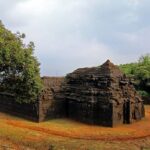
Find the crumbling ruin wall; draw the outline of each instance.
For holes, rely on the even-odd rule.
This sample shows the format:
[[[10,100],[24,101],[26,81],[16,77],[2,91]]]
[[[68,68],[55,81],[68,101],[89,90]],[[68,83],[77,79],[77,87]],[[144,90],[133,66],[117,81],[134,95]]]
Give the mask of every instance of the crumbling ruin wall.
[[[125,123],[124,120],[125,119],[126,120],[123,115],[124,111],[123,110],[123,103],[119,104],[116,104],[112,105],[112,126],[116,126],[116,125]]]
[[[143,99],[138,95],[129,79],[120,71],[118,67],[113,64],[109,61],[107,61],[101,66],[97,67],[77,69],[72,73],[68,74],[65,78],[57,77],[43,77],[42,79],[44,87],[43,89],[37,98],[37,101],[34,103],[26,104],[24,103],[20,104],[15,102],[15,98],[11,95],[5,93],[0,93],[0,111],[3,111],[15,114],[37,121],[43,121],[48,119],[64,117],[68,117],[85,123],[101,125],[111,127],[120,124],[127,123],[131,123],[137,120],[139,120],[145,116],[144,111]]]
[[[136,91],[131,81],[124,75],[119,78],[117,78],[111,82],[111,87],[113,90],[112,94],[112,98],[114,101],[115,102],[113,106],[113,125],[123,123],[131,123],[135,121],[140,120],[145,116],[144,112],[144,108],[143,101]]]
[[[97,110],[96,108],[97,112],[96,110],[95,114],[96,112],[95,116],[94,120],[95,120],[94,124],[105,126],[113,127],[111,126],[113,126],[112,113],[113,115],[112,103],[107,104],[105,103],[97,102],[96,106]]]
[[[73,101],[68,101],[68,104],[67,117],[72,118],[76,120],[81,121],[86,123],[90,123],[94,124],[94,122],[93,117],[94,113],[93,109],[94,105],[90,103],[77,102]],[[88,107],[88,112],[87,110]]]
[[[67,116],[70,118],[81,121],[86,123],[103,125],[106,126],[112,126],[112,103],[108,103],[108,98],[111,94],[111,92],[107,88],[110,84],[106,77],[101,77],[100,74],[96,74],[99,70],[99,68],[96,68],[92,67],[94,68],[89,68],[79,69],[72,73],[67,75],[65,79],[65,83],[62,87],[62,95],[64,95],[64,99],[66,99],[67,103],[68,113],[67,111]]]
[[[65,112],[64,105],[64,101],[57,101],[55,97],[56,97],[57,93],[58,93],[61,86],[61,84],[63,81],[63,76],[62,78],[56,77],[43,77],[42,79],[44,87],[42,91],[39,95],[37,99],[34,103],[28,103],[30,104],[24,103],[19,103],[15,101],[15,97],[14,96],[7,93],[0,93],[0,111],[6,112],[12,114],[39,122],[51,118],[56,118],[64,116],[66,111]]]
[[[144,116],[145,118],[144,102],[141,97],[137,92],[134,87],[132,83],[128,78],[124,77],[120,82],[120,88],[121,88],[124,100],[124,107],[126,104],[126,108],[123,109],[127,109],[125,110],[129,112],[124,117],[130,116],[129,117],[127,121],[127,123],[131,123],[136,121],[139,120],[141,120]]]
[[[134,122],[138,120],[141,120],[144,116],[145,118],[145,111],[144,107],[143,102],[139,102],[135,103],[131,103],[130,108],[130,123]]]
[[[70,118],[84,122],[92,124],[97,124],[105,126],[112,126],[125,123],[131,123],[144,117],[144,108],[143,101],[139,95],[138,95],[129,79],[120,71],[118,67],[113,64],[108,60],[102,66],[89,68],[84,68],[78,69],[71,73],[66,76],[64,83],[61,90],[62,96],[66,101],[67,115]]]
[[[64,79],[63,77],[42,77],[42,79],[44,87],[43,91],[40,94],[38,99],[39,103],[39,121],[43,121],[49,119],[63,117],[65,113],[64,105],[64,101],[57,101],[56,94],[57,96],[61,87],[61,85]]]
[[[39,117],[38,112],[38,104],[37,100],[35,103],[26,104],[28,103],[19,103],[15,101],[15,97],[7,93],[0,93],[0,111],[3,112],[9,113],[15,115],[26,118],[31,120],[38,121]]]

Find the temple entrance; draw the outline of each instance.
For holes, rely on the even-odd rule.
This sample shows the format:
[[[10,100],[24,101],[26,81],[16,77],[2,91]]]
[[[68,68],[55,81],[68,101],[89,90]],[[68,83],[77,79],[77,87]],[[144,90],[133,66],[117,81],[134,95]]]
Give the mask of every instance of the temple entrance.
[[[130,102],[128,101],[126,101],[123,106],[123,123],[128,124],[130,123]]]

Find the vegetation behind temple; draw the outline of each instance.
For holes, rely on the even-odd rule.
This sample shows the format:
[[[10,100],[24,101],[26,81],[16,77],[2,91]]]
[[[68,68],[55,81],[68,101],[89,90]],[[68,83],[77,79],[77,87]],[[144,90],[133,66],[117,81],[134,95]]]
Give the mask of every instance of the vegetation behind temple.
[[[146,55],[140,57],[138,61],[135,63],[126,64],[120,65],[120,69],[128,76],[134,79],[134,83],[135,87],[139,92],[142,96],[150,96],[150,54],[146,54]]]
[[[0,23],[0,92],[3,92],[8,93],[14,96],[17,101],[21,103],[22,102],[29,103],[36,100],[37,99],[37,95],[41,89],[42,87],[40,76],[39,62],[38,62],[36,57],[33,56],[34,48],[34,44],[35,43],[31,42],[27,45],[23,44],[23,38],[25,38],[25,35],[20,33],[14,34],[10,31],[6,29],[2,23],[1,21]]]

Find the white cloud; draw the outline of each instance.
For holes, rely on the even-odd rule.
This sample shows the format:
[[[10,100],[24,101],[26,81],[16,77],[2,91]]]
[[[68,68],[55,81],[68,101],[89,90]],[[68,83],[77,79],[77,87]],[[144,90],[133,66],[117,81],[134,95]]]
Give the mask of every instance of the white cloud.
[[[131,5],[135,5],[135,6],[139,5],[142,1],[143,0],[129,0],[129,2]]]
[[[8,28],[14,32],[18,31],[26,33],[27,37],[26,42],[30,41],[34,41],[36,46],[36,54],[41,63],[41,73],[47,75],[61,75],[71,71],[79,67],[86,66],[99,65],[108,58],[117,64],[135,61],[141,54],[150,52],[150,45],[148,40],[150,35],[150,24],[149,17],[150,9],[149,11],[150,2],[147,0],[104,0],[39,0],[0,0],[0,17]]]

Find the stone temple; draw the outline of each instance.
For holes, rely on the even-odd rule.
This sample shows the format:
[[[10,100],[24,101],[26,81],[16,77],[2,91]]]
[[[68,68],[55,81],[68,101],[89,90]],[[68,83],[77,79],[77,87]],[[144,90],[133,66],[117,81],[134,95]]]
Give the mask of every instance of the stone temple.
[[[83,122],[91,124],[95,124],[104,126],[108,126],[112,127],[119,124],[129,124],[137,120],[141,120],[145,116],[145,112],[144,108],[143,101],[134,88],[130,79],[125,76],[120,70],[120,69],[108,60],[104,64],[98,67],[86,68],[78,69],[71,73],[67,75],[62,86],[60,91],[56,99],[57,103],[61,102],[65,103],[64,106],[65,112],[67,117]]]
[[[129,124],[135,121],[140,120],[145,116],[143,101],[134,88],[130,79],[125,76],[118,68],[108,60],[102,65],[97,67],[88,68],[84,68],[78,69],[64,77],[43,77],[42,79],[44,87],[42,91],[39,95],[36,102],[32,104],[22,104],[15,102],[15,97],[9,94],[4,93],[0,93],[0,111],[10,112],[39,122],[49,119],[52,119],[66,117],[86,123],[112,127],[119,124]]]

